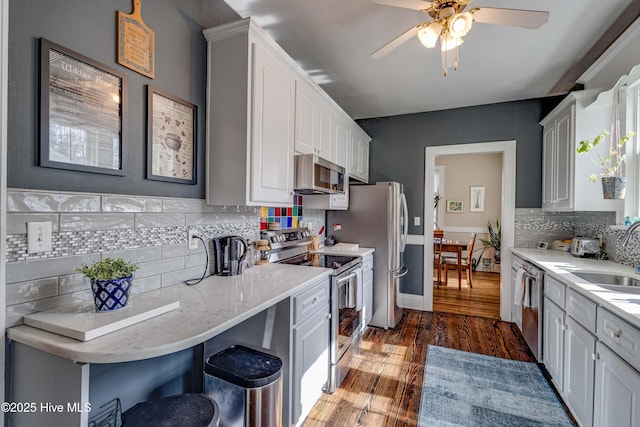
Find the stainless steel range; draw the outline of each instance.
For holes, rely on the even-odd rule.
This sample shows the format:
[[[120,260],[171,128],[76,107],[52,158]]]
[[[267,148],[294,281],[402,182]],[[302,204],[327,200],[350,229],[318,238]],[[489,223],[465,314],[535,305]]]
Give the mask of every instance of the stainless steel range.
[[[362,336],[363,320],[362,258],[358,256],[332,255],[309,252],[306,247],[311,241],[311,235],[308,229],[303,228],[263,232],[262,237],[268,239],[274,252],[270,255],[272,262],[329,268],[333,269],[331,276],[331,310],[329,378],[325,390],[330,393],[334,393],[346,375],[349,369],[349,364],[354,354],[357,353]]]

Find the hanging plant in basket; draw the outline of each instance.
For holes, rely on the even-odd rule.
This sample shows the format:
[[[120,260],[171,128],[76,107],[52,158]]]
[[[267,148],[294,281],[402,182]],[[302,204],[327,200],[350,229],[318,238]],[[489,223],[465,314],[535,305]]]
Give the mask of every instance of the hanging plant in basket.
[[[577,151],[580,154],[586,154],[602,171],[600,174],[603,191],[603,195],[605,199],[624,199],[626,188],[627,177],[622,176],[622,168],[626,160],[626,155],[624,152],[624,145],[637,133],[630,131],[624,136],[616,139],[613,135],[609,138],[609,147],[606,155],[602,156],[596,153],[597,159],[591,155],[598,146],[609,134],[608,130],[604,130],[592,141],[586,140],[580,141]],[[596,174],[589,175],[589,181],[594,182],[598,179]]]

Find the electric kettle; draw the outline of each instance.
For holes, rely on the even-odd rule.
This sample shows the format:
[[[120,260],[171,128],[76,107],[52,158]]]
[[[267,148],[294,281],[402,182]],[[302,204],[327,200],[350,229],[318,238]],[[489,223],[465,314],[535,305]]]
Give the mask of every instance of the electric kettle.
[[[213,263],[212,274],[226,276],[237,275],[242,273],[243,261],[248,252],[248,245],[245,239],[240,236],[225,236],[212,239],[213,256]]]

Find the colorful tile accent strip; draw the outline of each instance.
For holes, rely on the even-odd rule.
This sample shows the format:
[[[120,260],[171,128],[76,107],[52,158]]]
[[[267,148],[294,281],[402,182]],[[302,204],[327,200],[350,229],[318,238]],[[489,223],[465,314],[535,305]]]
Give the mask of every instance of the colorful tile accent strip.
[[[302,202],[302,195],[295,194],[293,200],[293,207],[260,207],[260,230],[268,230],[270,223],[279,223],[281,228],[297,228],[301,222],[303,213]]]

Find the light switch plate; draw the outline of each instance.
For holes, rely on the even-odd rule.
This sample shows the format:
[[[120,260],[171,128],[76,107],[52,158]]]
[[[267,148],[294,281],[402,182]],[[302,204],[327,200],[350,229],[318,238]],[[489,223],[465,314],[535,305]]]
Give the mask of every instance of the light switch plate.
[[[28,222],[27,225],[28,247],[28,253],[35,253],[50,252],[52,249],[52,224],[49,220],[45,222]]]
[[[414,218],[414,226],[420,226],[421,221],[421,217],[417,216],[415,217]]]

